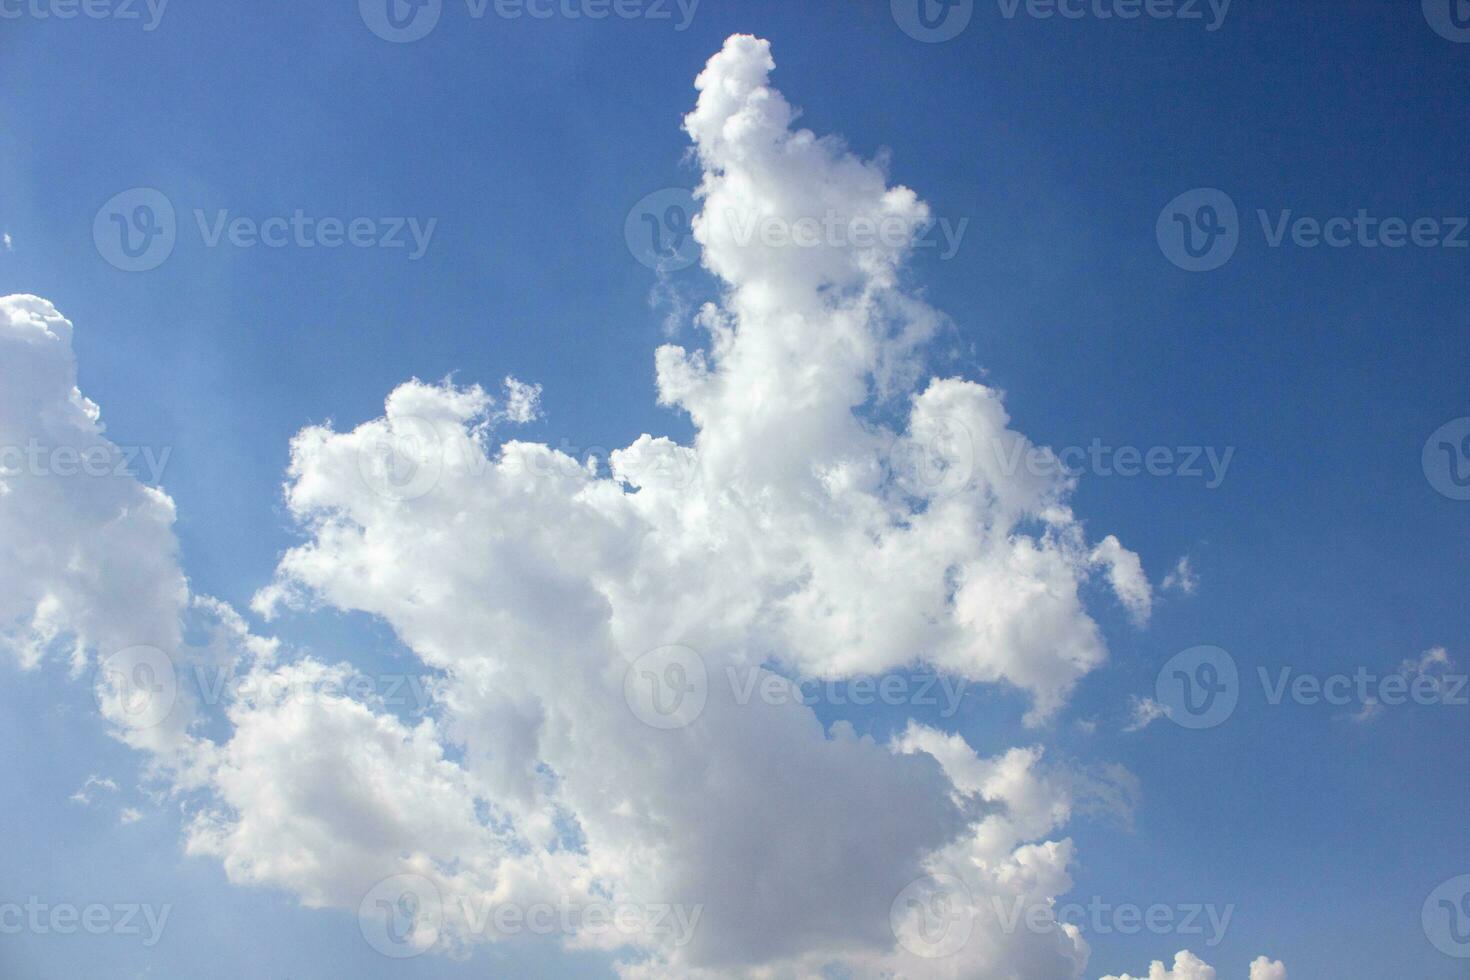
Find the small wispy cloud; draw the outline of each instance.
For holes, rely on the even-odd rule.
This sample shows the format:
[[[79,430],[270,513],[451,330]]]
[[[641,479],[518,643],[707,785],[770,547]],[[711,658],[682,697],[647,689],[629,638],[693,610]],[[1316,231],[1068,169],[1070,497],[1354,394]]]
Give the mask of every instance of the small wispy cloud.
[[[1135,695],[1130,698],[1131,714],[1131,721],[1122,729],[1126,732],[1135,732],[1143,729],[1157,719],[1169,716],[1169,708],[1151,698],[1140,698]]]
[[[1377,718],[1384,710],[1382,704],[1375,699],[1369,698],[1364,701],[1360,710],[1351,715],[1350,719],[1353,723],[1360,724],[1369,722]]]
[[[85,805],[90,805],[95,798],[96,791],[117,792],[118,786],[112,779],[93,774],[88,777],[80,789],[70,796],[70,800]]]
[[[1187,595],[1192,595],[1198,590],[1199,580],[1197,573],[1193,570],[1190,558],[1185,556],[1179,559],[1174,569],[1164,579],[1162,583],[1163,588],[1167,590],[1175,590]]]
[[[1444,677],[1455,666],[1445,647],[1436,647],[1425,652],[1417,658],[1407,658],[1400,663],[1397,674],[1405,679],[1406,684],[1412,684],[1417,678],[1428,677],[1434,679],[1434,690],[1440,690]],[[1384,707],[1377,699],[1370,697],[1364,700],[1361,709],[1347,717],[1355,724],[1362,724],[1374,721],[1384,712]]]
[[[13,251],[13,240],[9,233],[0,233],[0,245],[2,245],[6,251]]]
[[[1401,662],[1399,672],[1407,677],[1426,676],[1436,673],[1442,673],[1452,668],[1454,664],[1445,647],[1436,647],[1427,651],[1417,659],[1409,658]]]

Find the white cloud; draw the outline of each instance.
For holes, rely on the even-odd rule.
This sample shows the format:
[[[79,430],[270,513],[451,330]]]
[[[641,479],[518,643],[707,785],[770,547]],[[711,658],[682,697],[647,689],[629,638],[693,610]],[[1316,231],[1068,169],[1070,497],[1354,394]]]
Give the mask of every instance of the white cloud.
[[[2,245],[7,252],[13,250],[13,242],[9,233],[0,234],[0,245]]]
[[[116,782],[110,778],[94,774],[87,777],[80,789],[70,796],[70,800],[85,805],[90,805],[93,801],[95,795],[94,791],[98,790],[115,793],[118,789]]]
[[[1036,745],[981,756],[959,736],[913,724],[887,745],[819,721],[807,705],[735,700],[725,671],[771,663],[791,673],[834,680],[929,664],[970,681],[1005,684],[1028,699],[1030,725],[1045,723],[1107,652],[1081,595],[1099,572],[1140,625],[1153,601],[1138,558],[1110,536],[1093,546],[1067,506],[1072,480],[1007,471],[1002,461],[1029,443],[1010,427],[1000,392],[962,378],[924,378],[924,350],[943,318],[900,286],[906,243],[828,243],[797,251],[738,241],[718,215],[734,212],[794,223],[828,214],[919,228],[928,207],[836,141],[791,128],[796,113],[766,81],[773,64],[765,41],[734,36],[698,77],[699,102],[685,122],[704,172],[694,233],[726,293],[698,314],[708,349],[659,348],[655,359],[660,400],[690,414],[698,434],[688,447],[646,435],[610,458],[611,476],[542,445],[493,439],[496,423],[536,418],[540,387],[508,379],[503,410],[481,388],[409,381],[388,395],[383,416],[346,431],[310,426],[293,439],[285,502],[305,537],[254,603],[263,615],[322,605],[384,620],[435,680],[433,716],[406,721],[373,697],[240,698],[226,705],[222,740],[199,736],[201,707],[184,693],[159,726],[129,725],[126,690],[104,687],[104,716],[194,800],[187,849],[219,859],[232,882],[287,888],[309,905],[354,908],[377,879],[407,872],[427,878],[445,899],[444,949],[490,940],[458,902],[610,901],[700,906],[703,916],[687,946],[655,934],[568,936],[569,945],[617,949],[627,977],[811,976],[842,962],[857,975],[1081,977],[1089,950],[1075,927],[1008,933],[987,913],[998,900],[1046,909],[1069,888],[1074,845],[1057,833],[1078,810],[1128,808],[1137,790],[1119,770],[1085,778],[1049,765]],[[6,479],[0,517],[0,640],[29,666],[59,648],[80,672],[91,661],[140,644],[291,687],[340,683],[349,668],[283,652],[220,602],[189,594],[175,554],[172,501],[134,481]],[[41,439],[108,450],[95,407],[76,391],[68,324],[44,299],[0,299],[0,446]],[[641,654],[672,643],[694,650],[710,681],[703,713],[685,728],[649,728],[625,702],[625,676]],[[957,955],[932,961],[893,939],[914,936],[924,911],[893,903],[926,875],[957,882],[971,939]],[[127,654],[118,676],[135,677],[144,655]],[[186,618],[208,639],[185,647]]]
[[[1186,595],[1192,595],[1196,593],[1199,583],[1198,575],[1194,570],[1189,556],[1183,556],[1178,561],[1174,569],[1167,574],[1162,583],[1163,588],[1176,590]]]
[[[1132,696],[1130,700],[1130,720],[1123,730],[1127,732],[1133,732],[1141,730],[1157,719],[1169,716],[1169,708],[1151,698]]]
[[[503,380],[506,393],[506,406],[503,413],[505,418],[514,423],[528,423],[537,419],[541,414],[540,401],[542,386],[538,384],[527,384],[512,377],[508,377]]]
[[[1400,662],[1397,673],[1411,684],[1419,677],[1432,679],[1431,689],[1438,689],[1443,683],[1445,677],[1456,665],[1444,647],[1437,647],[1426,651],[1417,658],[1407,658]],[[1365,698],[1359,710],[1347,717],[1354,724],[1364,724],[1375,721],[1384,714],[1385,708],[1376,698],[1370,696]]]
[[[1188,951],[1180,951],[1176,955],[1172,969],[1166,968],[1164,962],[1154,961],[1146,977],[1134,977],[1128,974],[1105,977],[1101,980],[1216,980],[1216,970]],[[1280,961],[1273,962],[1263,956],[1256,959],[1250,966],[1249,980],[1286,980],[1286,969]]]
[[[0,652],[10,652],[25,669],[35,668],[47,655],[65,657],[76,676],[88,671],[101,658],[108,658],[108,678],[129,677],[149,668],[143,647],[165,651],[178,648],[189,593],[177,562],[177,544],[173,536],[174,504],[168,496],[129,477],[110,475],[123,457],[105,437],[99,408],[78,391],[71,325],[46,299],[21,295],[0,298]],[[146,728],[136,726],[116,688],[102,691],[101,709],[131,745],[161,753],[179,751],[189,716],[188,702],[180,704],[164,724]]]
[[[1141,625],[1147,622],[1151,614],[1152,592],[1137,555],[1125,549],[1116,537],[1109,535],[1093,551],[1092,561],[1105,566],[1110,584],[1135,621]]]
[[[1282,961],[1271,961],[1264,955],[1251,962],[1249,980],[1287,980],[1287,971]]]
[[[1399,672],[1404,676],[1411,679],[1415,677],[1441,675],[1454,668],[1454,663],[1443,646],[1428,650],[1417,659],[1409,658],[1401,662]]]

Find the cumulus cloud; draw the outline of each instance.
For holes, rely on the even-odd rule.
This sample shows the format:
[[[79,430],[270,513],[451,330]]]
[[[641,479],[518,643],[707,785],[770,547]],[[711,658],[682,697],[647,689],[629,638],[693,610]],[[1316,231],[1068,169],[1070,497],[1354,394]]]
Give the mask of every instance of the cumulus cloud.
[[[1134,977],[1128,974],[1105,977],[1101,980],[1216,980],[1216,970],[1188,951],[1180,951],[1176,955],[1172,969],[1166,968],[1164,962],[1154,961],[1146,977]],[[1250,967],[1249,980],[1286,980],[1286,970],[1282,962],[1269,960],[1264,955],[1254,961]]]
[[[1139,559],[1111,535],[1094,544],[1068,506],[1072,478],[1008,471],[1002,460],[1034,447],[1011,427],[1000,391],[960,378],[926,378],[926,345],[944,319],[903,286],[902,263],[930,212],[914,193],[834,140],[794,127],[796,112],[767,81],[774,66],[767,42],[738,35],[708,62],[686,128],[703,172],[693,233],[724,292],[697,315],[703,347],[662,346],[654,356],[660,402],[688,414],[697,433],[689,445],[645,434],[601,465],[498,434],[500,425],[538,417],[541,388],[507,378],[503,405],[479,387],[409,381],[388,394],[383,415],[348,430],[309,426],[292,440],[285,503],[304,536],[253,603],[265,618],[325,606],[386,621],[432,681],[433,712],[406,718],[375,694],[351,695],[347,666],[284,651],[221,602],[190,594],[177,560],[170,498],[131,479],[63,481],[5,474],[0,489],[0,640],[28,667],[59,651],[78,673],[98,660],[103,716],[190,800],[187,850],[219,860],[232,882],[288,889],[307,905],[357,908],[378,880],[410,874],[435,896],[441,916],[431,944],[450,953],[504,937],[476,909],[561,901],[697,909],[690,932],[570,930],[567,945],[614,951],[626,977],[812,977],[840,964],[857,977],[1082,976],[1089,949],[1076,927],[1005,930],[996,907],[1049,909],[1070,887],[1074,845],[1059,832],[1077,812],[1130,807],[1137,790],[1125,773],[1071,774],[1032,743],[982,754],[960,736],[913,723],[888,741],[822,722],[799,698],[742,699],[727,678],[758,667],[776,688],[927,667],[1016,692],[1034,729],[1048,722],[1107,651],[1082,597],[1097,576],[1141,625],[1153,599]],[[43,299],[0,299],[0,445],[88,446],[109,454],[98,409],[76,390],[70,324]],[[200,663],[253,680],[215,709],[181,687],[148,725],[137,720],[136,690]],[[801,248],[737,234],[750,221],[898,227],[902,236],[822,236]],[[655,716],[662,681],[701,706],[679,725]],[[956,948],[935,956],[935,916],[964,934]],[[259,692],[326,691],[308,699]]]
[[[8,651],[24,669],[34,669],[48,656],[64,658],[75,676],[104,665],[98,694],[101,710],[128,743],[180,764],[188,742],[185,731],[190,715],[187,699],[160,724],[140,725],[124,685],[173,667],[163,652],[177,649],[182,637],[181,617],[188,604],[188,588],[177,562],[173,501],[160,490],[143,485],[127,473],[123,452],[106,439],[100,409],[78,390],[70,324],[47,300],[19,294],[0,298],[0,651]]]
[[[1251,963],[1249,980],[1286,980],[1287,976],[1286,968],[1282,962],[1269,960],[1266,956],[1261,956]]]

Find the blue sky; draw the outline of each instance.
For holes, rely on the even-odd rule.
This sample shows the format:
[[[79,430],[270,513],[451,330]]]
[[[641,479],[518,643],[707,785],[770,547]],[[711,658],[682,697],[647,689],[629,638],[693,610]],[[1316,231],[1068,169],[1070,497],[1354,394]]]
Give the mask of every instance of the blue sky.
[[[162,483],[177,505],[181,562],[192,588],[245,610],[301,535],[281,499],[292,435],[314,422],[349,428],[382,414],[384,396],[409,377],[497,387],[506,375],[541,384],[544,416],[518,434],[571,452],[628,445],[642,433],[689,439],[689,417],[658,404],[652,357],[678,304],[713,298],[718,283],[698,267],[656,277],[624,245],[627,212],[646,194],[699,181],[680,122],[694,104],[692,79],[732,32],[771,40],[777,86],[815,132],[841,134],[859,157],[887,154],[890,180],[912,188],[964,236],[950,259],[920,248],[905,277],[952,321],[937,339],[933,369],[1003,389],[1012,427],[1040,445],[1234,449],[1220,486],[1185,476],[1083,474],[1071,503],[1093,541],[1113,533],[1139,556],[1156,592],[1152,622],[1141,630],[1102,587],[1086,595],[1111,653],[1039,733],[1024,730],[1025,696],[977,684],[947,726],[988,754],[1034,738],[1077,765],[1123,764],[1140,782],[1131,828],[1109,817],[1077,817],[1073,899],[1234,905],[1231,927],[1218,947],[1180,936],[1090,934],[1089,977],[1134,971],[1189,947],[1231,978],[1264,952],[1300,977],[1467,976],[1465,962],[1439,952],[1420,926],[1421,903],[1440,882],[1470,872],[1470,784],[1461,771],[1470,707],[1406,704],[1355,723],[1356,706],[1269,704],[1257,672],[1386,673],[1436,647],[1469,664],[1470,503],[1437,492],[1420,459],[1430,433],[1470,412],[1464,372],[1470,341],[1463,290],[1470,248],[1272,245],[1261,216],[1434,218],[1446,229],[1466,213],[1470,47],[1437,35],[1416,3],[1233,4],[1217,30],[1177,19],[1042,19],[977,1],[968,27],[944,44],[910,38],[884,3],[700,3],[684,31],[673,20],[477,19],[452,0],[427,38],[399,45],[374,36],[353,3],[201,6],[174,0],[151,32],[138,21],[7,19],[0,41],[0,209],[0,292],[45,296],[75,324],[81,390],[100,405],[113,443],[170,449]],[[0,961],[13,976],[330,976],[611,975],[605,957],[524,943],[479,950],[472,959],[384,960],[364,943],[350,910],[304,910],[286,889],[232,886],[216,859],[183,854],[179,809],[140,793],[139,756],[108,736],[89,689],[55,660],[35,672],[3,667],[0,772],[13,795],[1,812],[0,884],[7,896],[173,903],[173,920],[154,949],[122,936],[0,935]],[[426,249],[205,246],[192,212],[436,220]],[[1130,732],[1131,697],[1154,697],[1157,672],[1177,652],[1207,643],[1228,650],[1241,670],[1240,705],[1224,725],[1193,732],[1164,718]],[[124,273],[100,256],[91,229],[103,202],[133,187],[158,188],[178,210],[178,243],[156,270]],[[1173,264],[1155,233],[1162,208],[1193,188],[1220,188],[1238,208],[1238,249],[1221,268],[1195,274]],[[361,613],[286,614],[267,631],[317,654],[380,669],[405,657],[392,631]],[[906,711],[823,709],[884,740],[904,726]],[[120,788],[92,807],[68,799],[92,773],[112,776]],[[1161,584],[1185,555],[1199,581],[1193,595]],[[121,805],[139,807],[143,819],[119,826]]]

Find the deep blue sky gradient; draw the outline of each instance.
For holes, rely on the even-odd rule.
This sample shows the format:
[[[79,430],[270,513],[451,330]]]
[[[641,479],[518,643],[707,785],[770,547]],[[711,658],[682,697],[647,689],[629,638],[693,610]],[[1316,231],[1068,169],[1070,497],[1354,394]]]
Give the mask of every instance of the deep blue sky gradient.
[[[163,483],[179,505],[184,564],[194,588],[244,607],[294,539],[279,494],[292,433],[327,418],[348,427],[380,413],[383,396],[409,376],[496,385],[507,374],[544,384],[547,417],[524,434],[570,448],[626,445],[642,432],[687,437],[688,421],[656,406],[652,362],[667,307],[649,304],[655,280],[622,241],[627,209],[651,190],[694,183],[679,119],[693,104],[692,78],[730,32],[752,32],[773,41],[778,85],[818,133],[840,133],[863,155],[891,150],[891,174],[968,230],[954,259],[919,253],[911,277],[954,321],[934,364],[1006,389],[1015,427],[1041,444],[1235,447],[1226,481],[1084,475],[1074,502],[1094,538],[1112,532],[1141,555],[1155,584],[1187,553],[1202,578],[1198,595],[1164,594],[1149,629],[1137,632],[1102,591],[1092,601],[1114,654],[1042,738],[1059,758],[1125,764],[1143,780],[1135,828],[1083,817],[1070,828],[1081,853],[1074,898],[1237,905],[1225,943],[1212,950],[1190,937],[1094,936],[1089,976],[1139,969],[1188,945],[1232,979],[1260,952],[1285,960],[1292,977],[1467,977],[1422,936],[1419,904],[1438,882],[1470,871],[1469,707],[1403,707],[1356,726],[1334,708],[1264,704],[1255,668],[1381,673],[1435,645],[1470,664],[1470,505],[1436,494],[1420,468],[1420,448],[1441,423],[1470,413],[1470,249],[1268,248],[1255,212],[1418,218],[1470,215],[1470,48],[1430,31],[1417,2],[1235,3],[1220,31],[1174,21],[1008,20],[985,1],[955,41],[921,44],[897,29],[885,2],[704,2],[684,33],[665,22],[470,19],[454,0],[429,38],[395,46],[368,32],[353,2],[209,4],[173,0],[156,32],[118,21],[0,21],[0,227],[15,243],[0,255],[0,292],[39,293],[75,322],[83,391],[101,404],[114,442],[172,449]],[[2,668],[0,779],[18,795],[0,809],[0,886],[23,897],[41,890],[177,903],[164,943],[150,954],[116,938],[0,937],[1,960],[45,976],[385,976],[606,975],[597,960],[536,950],[481,954],[473,963],[388,963],[365,947],[350,913],[298,910],[288,895],[229,886],[216,862],[183,856],[174,808],[163,806],[132,827],[66,800],[90,772],[117,774],[129,799],[137,760],[104,736],[87,691],[57,667],[28,675]],[[438,218],[429,254],[411,263],[402,251],[202,248],[190,211]],[[1157,669],[1178,650],[1208,642],[1232,651],[1247,681],[1238,713],[1221,728],[1194,733],[1165,722],[1124,734],[1129,695],[1152,695]],[[102,202],[135,185],[162,189],[180,210],[180,244],[157,271],[126,275],[97,255],[90,229]],[[1233,260],[1215,273],[1184,273],[1162,255],[1153,230],[1165,202],[1200,185],[1225,189],[1240,208],[1243,240]],[[327,654],[376,664],[397,656],[387,632],[348,617],[287,618],[279,634]],[[1024,740],[1021,697],[977,689],[954,722],[985,754]],[[703,300],[713,286],[697,268],[670,277],[681,296]],[[899,716],[857,712],[859,730],[888,733]]]

